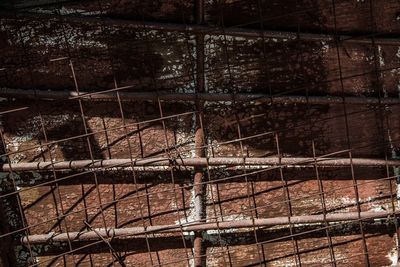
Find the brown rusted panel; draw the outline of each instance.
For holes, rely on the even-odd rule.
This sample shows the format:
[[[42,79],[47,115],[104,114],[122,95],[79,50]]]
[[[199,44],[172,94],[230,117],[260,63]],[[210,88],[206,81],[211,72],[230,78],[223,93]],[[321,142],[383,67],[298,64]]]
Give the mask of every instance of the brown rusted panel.
[[[149,92],[194,93],[196,85],[211,93],[260,93],[266,95],[286,95],[313,96],[398,97],[399,73],[399,45],[394,42],[373,44],[365,36],[362,42],[340,42],[339,49],[331,36],[295,39],[295,33],[302,32],[356,35],[378,32],[380,38],[393,38],[399,31],[398,17],[399,6],[397,1],[372,1],[372,10],[368,1],[335,1],[336,26],[333,17],[332,1],[267,1],[206,1],[204,30],[216,26],[220,31],[204,33],[204,72],[196,60],[195,29],[185,32],[187,25],[195,23],[194,1],[99,1],[59,3],[59,4],[23,2],[27,4],[47,4],[36,9],[28,8],[23,11],[44,12],[53,11],[72,16],[61,19],[57,15],[8,17],[0,18],[0,86],[20,89],[63,90],[67,93],[76,90],[69,63],[73,62],[77,82],[82,92],[93,92],[126,86],[125,92]],[[12,99],[1,102],[2,140],[9,155],[2,155],[1,161],[21,162],[60,161],[91,159],[132,159],[144,157],[168,157],[172,160],[191,157],[196,150],[209,157],[282,157],[317,157],[336,152],[332,157],[349,157],[349,145],[352,158],[374,158],[382,160],[396,156],[399,140],[398,106],[337,104],[257,100],[238,103],[233,99],[216,103],[204,102],[203,124],[207,151],[195,144],[202,144],[203,135],[197,134],[198,119],[193,102],[180,103],[157,102],[157,98],[138,102],[51,101]],[[365,212],[397,212],[396,183],[397,169],[390,167],[298,168],[273,169],[253,174],[227,168],[197,170],[206,186],[194,185],[194,172],[181,166],[169,172],[107,172],[89,173],[43,172],[17,173],[1,179],[1,187],[7,189],[5,199],[18,209],[17,194],[21,200],[23,218],[13,217],[28,225],[30,233],[22,231],[22,223],[13,226],[18,232],[14,238],[24,235],[84,230],[88,228],[175,225],[193,221],[196,215],[193,201],[195,188],[203,188],[206,221],[319,215],[360,211]],[[385,266],[396,264],[396,221],[384,220],[373,224],[356,223],[316,230],[314,226],[257,228],[203,231],[201,237],[207,246],[207,264],[216,266],[267,265],[318,265],[335,260],[338,266],[363,266],[367,264],[364,247],[368,249],[368,260],[371,266]],[[117,244],[111,239],[112,248],[125,257],[126,266],[167,264],[185,266],[193,263],[193,232],[179,232],[164,235],[150,234]],[[73,266],[78,260],[83,266],[105,265],[117,260],[106,242],[64,257],[60,254],[85,243],[66,243],[41,250],[38,263]],[[161,28],[172,21],[174,30],[140,28],[138,22],[155,22]],[[293,31],[279,38],[263,36],[261,30]],[[232,25],[253,31],[245,37],[228,31]],[[204,86],[193,80],[205,73]],[[100,12],[110,20],[102,26]],[[162,124],[161,116],[169,116]],[[58,183],[51,183],[55,179],[64,179]],[[323,189],[324,205],[320,202]]]

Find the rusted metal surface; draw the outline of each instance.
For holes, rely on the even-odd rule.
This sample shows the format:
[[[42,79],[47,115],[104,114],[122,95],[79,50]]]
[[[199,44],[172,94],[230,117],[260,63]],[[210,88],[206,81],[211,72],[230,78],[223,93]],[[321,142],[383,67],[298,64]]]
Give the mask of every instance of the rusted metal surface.
[[[49,265],[122,266],[200,265],[225,266],[307,266],[311,265],[356,266],[388,266],[398,264],[398,151],[400,146],[398,93],[400,60],[398,35],[400,28],[396,15],[400,8],[398,1],[373,2],[319,1],[204,1],[204,9],[195,1],[90,0],[65,2],[16,0],[11,7],[4,4],[0,19],[0,119],[3,126],[1,151],[0,196],[9,226],[0,240],[13,239],[17,263],[21,266]],[[43,236],[45,244],[31,244],[29,237]],[[49,239],[64,237],[62,242],[47,243],[48,233],[57,233]],[[134,232],[114,238],[113,233],[123,233],[129,230]],[[365,218],[366,213],[379,219]]]

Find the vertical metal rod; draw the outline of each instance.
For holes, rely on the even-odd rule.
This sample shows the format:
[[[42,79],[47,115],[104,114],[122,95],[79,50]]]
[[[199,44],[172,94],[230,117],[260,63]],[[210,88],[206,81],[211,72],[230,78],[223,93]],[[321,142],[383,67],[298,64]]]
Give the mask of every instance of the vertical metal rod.
[[[104,117],[102,117],[102,125],[103,127],[105,140],[108,158],[109,159],[113,158],[112,157],[112,153],[111,153],[109,136],[107,130],[107,126]],[[115,183],[112,183],[112,191],[113,195],[112,198],[114,202],[115,202],[113,206],[114,210],[114,223],[115,227],[118,227],[118,213],[116,199],[116,188]]]
[[[187,246],[186,245],[185,234],[183,230],[180,214],[178,198],[177,197],[176,187],[174,174],[174,170],[171,168],[170,170],[173,199],[175,203],[175,209],[177,216],[178,214],[178,219],[180,227],[180,232],[184,249],[187,256],[187,261],[188,265],[190,265]],[[164,117],[163,112],[162,105],[160,100],[157,96],[157,101],[160,117],[160,122],[161,122],[164,135],[164,154],[171,160],[170,146],[169,143],[167,128]],[[149,59],[151,75],[151,81],[153,88],[157,88],[156,84],[157,84],[156,72],[155,72],[152,58],[150,55]],[[150,45],[148,35],[146,32],[145,37],[146,48],[149,53],[150,50]],[[157,251],[157,258],[159,262],[159,265],[161,265],[158,254]],[[143,15],[143,26],[145,23]]]
[[[225,62],[227,69],[229,77],[229,84],[232,91],[233,98],[232,100],[235,104],[236,100],[236,92],[235,88],[236,88],[231,69],[231,65],[228,50],[228,43],[226,34],[225,30],[224,17],[224,10],[225,0],[220,0],[222,1],[218,1],[218,7],[220,10],[220,20],[223,39],[223,47],[225,55]],[[232,266],[231,256],[229,250],[229,248],[227,248],[227,253],[229,261],[230,266]],[[257,250],[260,260],[260,254],[258,248]],[[257,243],[257,238],[255,233],[255,238]],[[246,186],[247,184],[247,178],[246,180]],[[250,205],[249,208],[250,210]]]
[[[338,63],[340,83],[342,93],[343,103],[343,109],[345,124],[346,140],[349,151],[348,153],[350,161],[350,167],[353,184],[356,201],[357,209],[360,219],[361,208],[359,198],[359,193],[357,181],[355,177],[354,166],[353,161],[351,140],[350,139],[350,132],[345,97],[345,92],[343,76],[341,59],[339,47],[339,40],[336,38],[334,38],[336,43],[337,65]],[[366,266],[371,266],[369,260],[368,249],[362,222],[363,221],[359,220],[359,225],[362,238],[363,249],[364,253],[365,263]],[[332,0],[332,7],[334,23],[334,37],[337,37],[337,26],[336,5],[335,0]]]
[[[67,33],[63,23],[61,26],[62,34],[67,50],[67,55],[69,56],[64,58],[68,60],[68,65],[71,72],[73,81],[75,87],[75,91],[79,96],[80,92],[72,60],[71,61],[70,45],[69,40],[67,37]],[[81,115],[83,125],[86,136],[86,140],[89,153],[92,162],[94,162],[94,158],[93,153],[92,146],[90,138],[87,134],[89,133],[86,121],[83,107],[82,100],[78,99],[79,107]],[[104,227],[107,227],[106,218],[104,213],[99,185],[96,173],[92,173],[94,179],[95,187],[99,204],[98,207],[100,210],[101,215]],[[86,195],[84,185],[81,186],[82,192],[82,196]],[[60,16],[60,9],[56,9],[59,16]],[[111,259],[113,258],[112,251],[110,250]],[[70,247],[70,252],[73,255],[73,251]],[[115,266],[114,261],[111,266]],[[54,168],[53,162],[51,167]],[[96,219],[92,216],[92,220]],[[84,197],[84,204],[86,201]],[[75,260],[73,256],[74,264]],[[87,213],[85,210],[85,215]],[[68,228],[67,231],[68,233]]]
[[[279,167],[279,171],[282,184],[282,189],[283,193],[285,196],[287,204],[287,210],[288,214],[287,218],[288,218],[290,234],[292,241],[294,253],[293,252],[294,262],[296,267],[301,267],[301,258],[300,256],[298,243],[296,238],[295,237],[296,234],[294,230],[294,226],[291,220],[292,215],[293,217],[292,202],[290,195],[289,186],[287,181],[284,177],[283,169]],[[283,156],[280,148],[279,137],[277,132],[275,135],[275,140],[277,153],[280,161],[282,160],[282,156]]]
[[[121,118],[122,125],[124,126],[125,139],[126,139],[128,145],[128,149],[130,157],[130,165],[132,168],[133,164],[133,151],[129,135],[129,132],[127,127],[126,118],[121,99],[119,94],[117,91],[118,105],[119,109]],[[139,211],[141,221],[143,226],[146,226],[145,216],[142,207],[142,200],[140,199],[139,192],[137,174],[133,168],[131,172],[134,184],[134,187],[136,198],[140,208]],[[154,264],[152,254],[152,252],[149,239],[148,234],[145,234],[146,244],[147,249],[149,257],[151,264]],[[160,260],[158,252],[157,251],[155,252],[157,261],[160,265]],[[114,82],[116,88],[117,86],[117,82],[114,74]],[[150,205],[148,201],[147,204],[147,210],[150,211]],[[149,212],[147,217],[151,218],[151,214]]]
[[[314,163],[315,174],[317,179],[319,192],[319,197],[321,202],[321,206],[324,218],[324,222],[325,226],[329,227],[329,222],[327,222],[326,217],[327,210],[326,207],[326,199],[325,201],[326,194],[324,191],[323,181],[321,180],[319,171],[317,163],[315,139],[313,137],[311,141],[312,143],[312,151],[314,159],[315,165]],[[328,243],[330,259],[331,259],[330,265],[334,267],[336,267],[337,266],[335,253],[333,244],[331,236],[329,230],[329,228],[326,228],[326,230],[325,231]],[[307,105],[307,116],[309,123],[309,130],[312,135],[312,131],[313,133],[312,127],[313,125],[311,117],[309,114],[311,114],[311,109],[309,101],[309,93],[307,89],[306,91]],[[297,7],[297,2],[296,4],[296,9]]]
[[[259,260],[259,265],[262,266],[266,266],[266,262],[265,255],[263,252],[263,246],[258,245],[259,241],[258,240],[257,229],[255,225],[254,224],[254,220],[258,218],[254,214],[256,210],[256,202],[253,194],[249,193],[251,192],[249,185],[248,176],[246,175],[247,173],[245,169],[243,171],[246,187],[246,191],[248,203],[248,208],[250,211],[251,215],[251,219],[253,223],[253,227],[252,227],[254,235],[255,240],[255,244],[257,248],[257,252]],[[241,132],[241,128],[238,116],[235,114],[237,128],[238,138],[241,138],[242,136]],[[245,165],[246,156],[244,153],[243,142],[241,141],[239,142],[241,155],[243,159],[243,165]],[[253,197],[253,201],[252,203],[251,196]]]
[[[226,242],[222,241],[221,233],[221,229],[219,227],[218,219],[216,222],[217,226],[217,237],[221,248],[222,254],[223,265],[228,267],[228,263],[225,258],[225,253],[227,254],[229,262],[229,266],[232,266],[231,257]],[[214,196],[213,184],[204,184],[204,181],[203,183],[204,189],[207,195],[210,195],[215,220],[216,219],[220,216],[222,222],[223,221],[223,217],[221,205],[221,202],[219,202],[220,211],[220,215],[217,215],[217,211]],[[209,157],[208,156],[208,151],[204,151],[207,157],[206,170],[204,176],[208,177],[207,181],[211,183],[212,179],[212,174],[210,170],[210,166],[208,162]],[[204,129],[203,121],[201,119],[200,122],[200,127]],[[207,145],[207,142],[203,134],[203,143]],[[219,197],[218,187],[217,188],[217,193]],[[205,201],[207,207],[207,198]],[[207,188],[209,188],[210,192],[207,191]],[[209,217],[207,214],[206,212],[206,216]],[[206,181],[206,179],[203,180]]]
[[[61,211],[61,218],[65,218],[65,212],[64,207],[65,201],[64,203],[63,199],[59,185],[59,183],[55,182],[55,187],[59,200],[60,207],[60,211],[59,213],[57,200],[55,195],[53,191],[52,193],[57,217],[59,217]],[[53,155],[50,145],[47,145],[47,150],[49,154],[50,158],[51,166],[51,171],[53,176],[53,180],[56,181],[57,179],[57,174],[55,170],[54,165],[55,158]],[[39,110],[40,125],[43,135],[45,144],[46,143],[48,143],[47,131],[46,130],[44,121],[40,108]],[[70,228],[67,222],[67,220],[63,219],[65,229],[67,233],[68,239],[68,245],[70,250],[72,251],[72,245],[71,240],[69,237],[69,230]],[[75,256],[73,253],[71,254],[73,263],[76,264]],[[40,149],[43,154],[43,150],[44,152],[41,142],[39,138],[39,142],[41,146]],[[66,258],[67,257],[63,256],[64,264],[65,266],[66,262]],[[58,225],[60,230],[62,229],[61,226],[61,221]],[[43,155],[43,159],[45,159],[44,154]]]
[[[204,204],[205,188],[206,188],[202,182],[204,176],[203,167],[196,167],[194,177],[194,201],[196,216],[198,221],[204,221],[205,217],[205,208]],[[204,34],[198,33],[196,35],[196,93],[203,93],[205,89],[204,64],[205,66],[204,49]],[[205,157],[204,140],[204,132],[201,123],[203,115],[204,101],[196,100],[195,105],[198,112],[196,116],[195,125],[195,157]],[[202,235],[203,235],[203,231],[195,231],[194,248],[194,267],[206,266],[206,249],[204,245]],[[195,16],[196,24],[201,25],[204,21],[204,0],[195,0]]]
[[[131,167],[133,164],[132,159],[132,148],[129,136],[128,129],[126,125],[126,120],[120,94],[120,92],[116,91],[117,102],[120,113],[122,123],[125,134],[125,138],[128,145],[128,149],[130,157],[130,161]],[[136,172],[132,168],[132,175],[134,183],[134,188],[138,203],[140,207],[139,211],[142,224],[144,227],[146,224],[142,207],[142,202],[139,196],[139,189],[137,181],[137,176]],[[114,82],[114,88],[118,88],[117,77],[114,62],[111,51],[112,48],[110,43],[107,40],[106,45],[107,51],[107,55],[109,58],[111,70]],[[147,184],[145,184],[146,192],[146,198],[148,217],[151,226],[152,224],[150,204],[150,200],[148,194]],[[146,244],[147,249],[151,263],[153,264],[152,254],[151,249],[150,242],[147,234],[145,234]],[[137,124],[138,136],[139,141],[140,145],[141,157],[144,157],[143,147],[140,132],[139,124]],[[117,207],[118,201],[115,201],[114,205],[115,213],[115,225],[118,225],[118,217],[117,215],[118,211]],[[104,34],[107,28],[102,18],[102,25],[101,29]],[[103,8],[100,1],[98,0],[97,3],[102,14],[103,12]],[[156,256],[158,264],[160,264],[160,259],[158,251],[155,251]],[[115,186],[113,183],[113,191],[115,195]],[[109,150],[109,146],[107,142],[107,147]],[[111,159],[111,152],[109,156]]]
[[[326,218],[326,214],[327,212],[326,207],[325,194],[324,190],[323,183],[320,177],[318,166],[317,164],[314,164],[314,167],[319,189],[321,205],[323,211],[324,223],[326,227],[329,227],[329,223]],[[331,236],[329,232],[329,228],[326,228],[325,233],[326,231],[326,237],[327,237],[330,255],[331,261],[331,266],[336,267],[336,259]],[[316,151],[315,142],[316,141],[312,140],[312,146],[313,156],[316,163]]]
[[[173,199],[175,203],[175,208],[177,216],[178,214],[178,219],[180,227],[180,232],[182,240],[186,255],[188,255],[188,252],[186,244],[185,236],[182,225],[179,208],[179,204],[177,196],[175,180],[174,171],[171,167],[170,171],[171,179],[171,183],[173,195]],[[157,101],[160,117],[160,122],[161,122],[164,135],[164,153],[171,161],[171,157],[169,141],[167,129],[163,113],[162,104],[159,98],[157,96]],[[155,65],[153,64],[152,57],[149,57],[150,68],[151,74],[151,81],[153,88],[157,88],[156,83],[157,85],[156,71],[155,73],[154,67]],[[147,50],[150,51],[150,45],[148,36],[147,32],[145,36],[145,41]],[[189,258],[187,256],[187,262],[190,266]],[[143,24],[145,24],[144,17],[143,18]],[[158,255],[157,253],[158,261],[159,259]]]
[[[102,220],[102,222],[105,228],[107,228],[107,223],[106,216],[104,212],[99,183],[98,178],[96,173],[93,173],[94,182],[97,195],[98,203]],[[86,121],[83,105],[82,101],[78,98],[78,102],[81,115],[82,122],[85,134],[89,134],[89,128]],[[76,93],[80,94],[79,93],[79,88],[76,75],[75,72],[74,66],[72,60],[69,60],[69,65],[75,87]],[[87,136],[86,139],[87,146],[90,158],[91,161],[94,162],[93,150],[91,141],[89,136]],[[113,255],[111,249],[110,252],[111,258],[113,258]],[[114,262],[112,262],[112,266],[115,266]],[[67,40],[66,38],[66,41],[68,44]]]
[[[182,238],[183,246],[187,255],[188,255],[184,232],[180,215],[178,198],[177,197],[177,190],[175,180],[174,169],[170,167],[171,183],[172,189],[170,192],[172,191],[173,199],[175,203],[175,211],[178,216],[178,220],[180,229],[180,233]],[[167,127],[165,121],[163,120],[161,121],[164,135],[164,150],[165,155],[167,155],[170,160],[172,159],[171,154],[168,137]],[[161,118],[164,117],[163,112],[162,105],[160,101],[158,101],[159,112]],[[190,265],[189,258],[188,256],[188,265]]]

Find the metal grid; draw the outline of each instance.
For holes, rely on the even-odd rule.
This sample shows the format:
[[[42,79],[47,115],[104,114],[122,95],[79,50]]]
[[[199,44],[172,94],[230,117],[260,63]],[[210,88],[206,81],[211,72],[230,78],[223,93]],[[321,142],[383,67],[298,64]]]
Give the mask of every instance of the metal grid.
[[[197,1],[180,3],[181,23],[154,22],[146,18],[145,5],[131,5],[142,11],[142,20],[133,21],[106,17],[114,2],[88,1],[88,10],[95,9],[98,17],[65,13],[63,5],[50,6],[51,14],[44,14],[42,7],[25,7],[22,2],[14,3],[12,11],[3,13],[2,28],[14,46],[2,60],[4,76],[1,96],[8,99],[2,107],[2,188],[3,222],[7,222],[0,233],[4,251],[12,251],[2,256],[3,263],[33,266],[62,265],[195,265],[340,265],[354,263],[367,266],[381,264],[384,260],[371,243],[380,240],[398,252],[397,165],[396,151],[399,119],[395,116],[399,101],[396,90],[386,85],[387,73],[397,73],[398,65],[383,66],[381,50],[398,46],[399,40],[382,34],[375,18],[373,2],[368,3],[371,26],[364,35],[338,34],[337,3],[333,0],[328,8],[332,14],[331,30],[320,33],[302,33],[297,19],[298,32],[267,31],[269,20],[295,18],[302,13],[321,11],[315,1],[308,8],[296,3],[292,12],[270,19],[263,13],[268,5],[262,1],[241,2],[243,10],[253,10],[254,21],[226,26],[227,11],[238,3]],[[351,48],[356,51],[364,47],[372,61],[367,71],[355,72],[346,56]],[[327,44],[332,52],[329,58],[329,73],[321,72],[322,51]],[[50,51],[34,43],[44,35],[53,42]],[[45,87],[63,83],[66,90],[32,89],[32,85]],[[352,90],[362,82],[367,93]],[[35,50],[46,52],[39,61]],[[21,58],[12,57],[13,48]],[[344,196],[343,201],[333,202],[339,196]],[[217,22],[210,26],[211,15]],[[350,255],[338,248],[343,245]],[[51,24],[40,29],[40,23]]]

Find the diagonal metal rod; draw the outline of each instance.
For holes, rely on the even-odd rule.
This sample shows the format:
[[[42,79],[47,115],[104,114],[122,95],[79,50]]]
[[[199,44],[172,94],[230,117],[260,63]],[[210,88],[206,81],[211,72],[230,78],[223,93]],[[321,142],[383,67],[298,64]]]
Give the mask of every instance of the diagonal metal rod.
[[[295,225],[302,224],[311,224],[327,222],[335,222],[365,220],[372,220],[380,218],[387,218],[394,215],[392,211],[368,211],[359,213],[357,212],[337,213],[322,215],[312,215],[275,217],[271,218],[237,220],[231,221],[209,222],[195,222],[179,225],[162,225],[142,227],[116,228],[100,228],[93,231],[69,232],[68,235],[72,241],[78,241],[99,240],[99,235],[106,239],[112,237],[114,238],[145,234],[149,232],[166,233],[172,233],[184,231],[186,232],[193,231],[199,231],[233,229],[257,227],[263,227],[281,225],[287,225],[290,223]],[[48,234],[29,235],[21,238],[20,241],[24,245],[28,240],[32,244],[37,244],[57,242],[65,242],[68,238],[67,233],[56,233],[52,232]]]
[[[272,99],[274,103],[325,104],[343,104],[343,97],[339,96],[311,96],[287,95],[282,95],[272,96],[268,94],[254,93],[239,93],[235,94],[211,93],[189,93],[159,92],[127,92],[119,91],[120,101],[153,101],[157,100],[168,101],[189,101],[194,102],[199,100],[206,101],[231,101],[242,102],[259,100],[268,102]],[[75,100],[79,98],[84,101],[118,101],[117,92],[80,92],[79,94],[73,91],[50,91],[26,89],[0,88],[0,96],[9,98],[24,99],[59,100]],[[344,98],[345,102],[349,104],[400,104],[400,98],[391,97],[380,99],[376,97],[349,96]]]
[[[90,160],[79,160],[52,162],[31,162],[4,164],[0,166],[0,171],[4,172],[15,171],[50,171],[54,166],[54,170],[77,170],[96,169],[103,170],[109,168],[145,167],[164,167],[164,168],[181,166],[184,167],[226,167],[233,166],[239,169],[248,168],[261,168],[266,166],[306,167],[304,166],[314,167],[314,165],[329,167],[344,167],[352,165],[357,166],[383,167],[390,166],[400,166],[400,160],[394,159],[390,160],[369,158],[319,158],[315,159],[312,157],[288,157],[284,158],[274,157],[250,157],[246,158],[238,157],[223,157],[209,158],[203,157],[170,159],[165,157],[157,158],[122,159]],[[145,170],[150,172],[150,168]]]
[[[112,246],[109,240],[107,240],[107,237],[103,237],[100,233],[98,233],[96,229],[95,229],[86,221],[84,221],[84,224],[92,231],[97,234],[100,239],[104,241],[111,251],[114,258],[119,262],[122,267],[126,267],[126,264],[125,264],[123,259],[122,258],[115,250]]]

